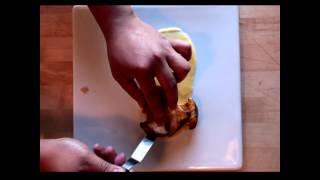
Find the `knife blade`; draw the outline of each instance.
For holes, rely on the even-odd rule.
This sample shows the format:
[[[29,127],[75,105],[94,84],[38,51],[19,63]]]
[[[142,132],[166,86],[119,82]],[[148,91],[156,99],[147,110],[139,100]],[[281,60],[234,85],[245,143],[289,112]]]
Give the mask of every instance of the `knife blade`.
[[[130,171],[134,166],[142,161],[149,151],[154,143],[156,139],[156,137],[149,136],[145,136],[140,142],[134,151],[131,156],[122,166],[127,172],[131,172]]]

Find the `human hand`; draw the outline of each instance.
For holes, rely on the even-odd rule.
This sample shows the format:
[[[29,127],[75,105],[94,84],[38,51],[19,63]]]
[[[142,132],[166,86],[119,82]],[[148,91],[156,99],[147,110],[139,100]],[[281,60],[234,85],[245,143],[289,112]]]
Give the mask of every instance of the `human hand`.
[[[125,161],[125,156],[123,153],[117,154],[115,150],[111,146],[105,147],[96,144],[94,147],[94,152],[90,151],[88,147],[84,144],[76,139],[68,138],[62,138],[58,139],[40,140],[40,171],[63,172],[125,172],[125,170],[120,167]]]
[[[191,45],[181,40],[169,41],[156,30],[152,27],[142,21],[134,15],[128,15],[123,17],[115,18],[109,24],[108,28],[102,30],[106,36],[108,55],[109,61],[113,77],[128,94],[135,99],[142,108],[151,110],[153,118],[158,125],[162,125],[166,119],[166,112],[168,107],[172,109],[176,108],[178,98],[177,89],[177,83],[183,80],[186,76],[190,69],[188,61],[191,57]],[[157,87],[154,77],[156,77],[163,89]],[[161,89],[165,97],[161,99],[162,95]]]

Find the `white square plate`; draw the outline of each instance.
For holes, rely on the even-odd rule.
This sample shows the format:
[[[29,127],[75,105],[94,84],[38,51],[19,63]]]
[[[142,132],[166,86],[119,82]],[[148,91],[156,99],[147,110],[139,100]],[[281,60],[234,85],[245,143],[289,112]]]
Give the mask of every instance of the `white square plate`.
[[[135,171],[167,171],[228,170],[239,169],[242,165],[242,135],[240,81],[239,29],[239,6],[133,6],[139,17],[156,28],[177,27],[188,33],[194,43],[197,53],[197,68],[195,78],[193,96],[199,108],[199,121],[197,127],[192,131],[185,131],[171,138],[165,139],[158,139],[143,162],[135,167]],[[74,63],[74,137],[82,141],[92,147],[95,142],[104,145],[112,145],[119,151],[125,152],[129,157],[144,135],[139,125],[144,117],[136,104],[112,78],[108,61],[105,41],[101,31],[87,6],[74,6],[73,11]]]

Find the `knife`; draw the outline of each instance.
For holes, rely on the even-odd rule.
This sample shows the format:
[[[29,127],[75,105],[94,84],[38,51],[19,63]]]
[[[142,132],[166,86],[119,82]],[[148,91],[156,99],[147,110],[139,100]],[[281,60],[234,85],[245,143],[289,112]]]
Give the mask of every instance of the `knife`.
[[[126,171],[127,172],[131,172],[130,170],[137,164],[141,162],[149,151],[154,143],[156,139],[156,137],[152,136],[145,136],[138,145],[134,151],[131,156],[122,166]]]

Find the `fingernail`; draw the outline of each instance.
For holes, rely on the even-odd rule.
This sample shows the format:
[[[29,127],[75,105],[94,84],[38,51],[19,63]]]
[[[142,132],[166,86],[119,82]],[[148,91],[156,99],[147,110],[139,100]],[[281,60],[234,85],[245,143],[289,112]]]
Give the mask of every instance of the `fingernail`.
[[[111,146],[107,146],[105,149],[105,151],[111,153],[111,152],[115,151],[113,147]]]

